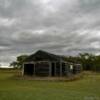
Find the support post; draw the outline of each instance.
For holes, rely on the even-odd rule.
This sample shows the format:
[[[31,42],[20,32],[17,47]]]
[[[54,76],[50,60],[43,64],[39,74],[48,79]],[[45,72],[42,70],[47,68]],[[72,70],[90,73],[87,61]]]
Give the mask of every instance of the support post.
[[[33,64],[34,66],[34,77],[35,75],[35,63]]]
[[[55,77],[56,75],[56,61],[54,64],[55,72]]]
[[[68,66],[66,62],[65,65],[65,72],[67,77],[68,71],[68,67],[67,69]]]
[[[62,62],[60,60],[60,76],[62,76]]]
[[[51,73],[52,69],[50,68],[52,68],[51,63],[50,61],[49,64],[49,75],[51,78]]]
[[[24,63],[22,66],[22,76],[24,76]]]

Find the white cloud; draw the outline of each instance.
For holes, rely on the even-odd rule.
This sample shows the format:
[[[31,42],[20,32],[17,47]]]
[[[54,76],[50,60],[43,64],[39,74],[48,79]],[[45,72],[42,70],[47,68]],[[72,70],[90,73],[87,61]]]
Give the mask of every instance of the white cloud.
[[[0,50],[10,49],[8,47],[4,46],[0,46]]]
[[[94,42],[90,44],[91,46],[92,47],[96,49],[99,49],[100,47],[100,42]]]
[[[11,26],[15,24],[15,19],[2,18],[0,18],[0,26],[10,27]]]
[[[100,0],[48,0],[0,0],[0,56],[4,56],[2,58],[2,63],[8,63],[16,59],[11,56],[16,56],[20,54],[29,53],[31,53],[39,49],[41,49],[53,52],[58,54],[71,55],[75,55],[81,52],[82,53],[87,52],[97,54],[99,54],[100,50],[99,48],[100,40]],[[6,54],[6,59],[5,57]]]
[[[7,8],[11,5],[10,4],[9,0],[0,0],[0,6],[4,6],[2,7]]]

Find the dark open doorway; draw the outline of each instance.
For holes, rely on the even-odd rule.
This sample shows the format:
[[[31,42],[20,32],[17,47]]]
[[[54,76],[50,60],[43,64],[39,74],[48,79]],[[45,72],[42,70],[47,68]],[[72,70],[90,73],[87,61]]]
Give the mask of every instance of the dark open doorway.
[[[32,76],[34,71],[34,64],[24,64],[24,73],[25,75],[29,75]]]
[[[52,63],[51,71],[51,75],[54,76],[55,76],[55,65],[56,64]]]

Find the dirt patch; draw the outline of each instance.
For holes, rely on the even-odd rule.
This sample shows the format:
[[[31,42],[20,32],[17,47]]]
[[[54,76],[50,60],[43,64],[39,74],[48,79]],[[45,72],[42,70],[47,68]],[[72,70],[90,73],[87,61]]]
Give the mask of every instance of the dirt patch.
[[[73,75],[72,75],[68,77],[44,77],[30,76],[25,76],[15,75],[12,77],[13,79],[22,80],[28,80],[41,81],[71,81],[78,80],[82,78],[83,78],[83,73],[79,73],[81,74]]]

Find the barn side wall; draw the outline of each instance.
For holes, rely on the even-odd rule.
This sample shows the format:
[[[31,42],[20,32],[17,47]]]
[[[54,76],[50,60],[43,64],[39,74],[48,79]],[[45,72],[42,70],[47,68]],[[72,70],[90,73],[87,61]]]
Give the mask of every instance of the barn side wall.
[[[73,66],[73,69],[70,69],[70,68],[69,64],[68,64],[64,62],[52,62],[48,61],[50,62],[46,61],[48,62],[43,61],[45,62],[41,61],[39,62],[34,62],[32,63],[28,62],[30,63],[25,63],[23,69],[24,67],[23,74],[23,75],[38,76],[50,76],[48,77],[53,76],[60,76],[58,77],[62,76],[60,77],[65,76],[67,76],[71,74],[76,74],[81,72],[81,67],[76,65]]]

